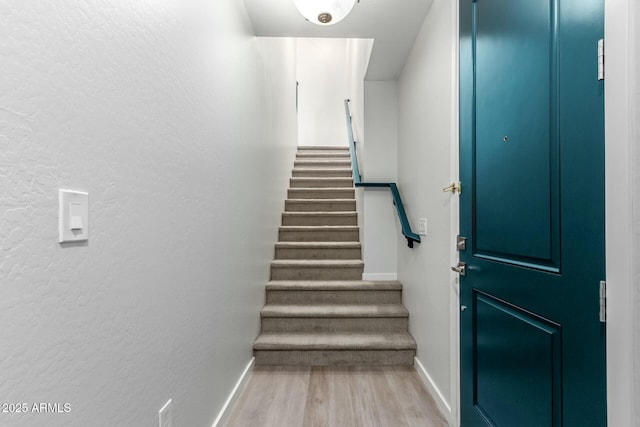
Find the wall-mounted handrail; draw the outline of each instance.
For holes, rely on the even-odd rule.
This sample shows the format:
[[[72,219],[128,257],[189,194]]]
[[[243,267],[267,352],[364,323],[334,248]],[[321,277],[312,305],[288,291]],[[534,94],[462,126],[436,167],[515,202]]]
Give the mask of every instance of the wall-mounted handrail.
[[[362,182],[357,156],[356,143],[353,134],[353,127],[349,104],[349,100],[344,100],[346,117],[353,177],[355,186],[366,188],[389,188],[391,192],[401,226],[403,236],[407,239],[408,247],[413,248],[414,242],[421,243],[421,237],[412,231],[410,224],[407,217],[397,184],[392,182]]]
[[[361,177],[359,169],[359,165],[357,159],[356,142],[354,138],[353,132],[353,128],[352,119],[350,112],[349,103],[350,101],[348,99],[344,101],[346,114],[348,137],[349,141],[350,153],[354,183],[358,187],[361,182]]]

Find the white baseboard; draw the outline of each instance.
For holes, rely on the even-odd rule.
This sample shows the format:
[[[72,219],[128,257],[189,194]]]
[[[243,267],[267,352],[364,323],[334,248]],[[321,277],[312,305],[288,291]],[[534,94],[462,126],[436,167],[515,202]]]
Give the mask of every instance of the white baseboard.
[[[396,281],[397,279],[397,273],[363,273],[362,278],[362,280],[371,281]]]
[[[447,400],[436,385],[418,358],[415,356],[414,365],[416,370],[423,381],[427,389],[434,399],[438,408],[445,418],[450,426],[456,426],[456,422],[452,419],[455,417]]]
[[[224,425],[228,418],[229,414],[229,410],[243,390],[250,376],[250,374],[254,367],[255,363],[255,357],[252,357],[233,389],[230,394],[215,420],[213,423],[212,427],[216,427]]]

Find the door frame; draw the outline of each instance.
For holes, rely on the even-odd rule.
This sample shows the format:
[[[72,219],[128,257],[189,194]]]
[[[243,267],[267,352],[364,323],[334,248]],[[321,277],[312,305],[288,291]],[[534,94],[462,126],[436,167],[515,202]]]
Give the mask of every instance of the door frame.
[[[633,163],[633,137],[632,102],[633,77],[630,58],[633,58],[632,33],[637,30],[634,26],[632,0],[620,0],[613,2],[605,2],[605,41],[606,45],[605,84],[606,197],[606,260],[608,317],[607,322],[607,354],[608,424],[612,426],[635,425],[634,394],[634,370],[633,349],[634,297],[633,286],[634,264],[633,249],[634,245],[632,212],[634,197],[638,199],[638,189],[633,189],[633,178],[640,165]]]
[[[619,0],[615,2],[605,2],[606,78],[605,82],[606,226],[606,261],[608,318],[607,323],[607,417],[609,426],[633,425],[635,421],[635,391],[633,375],[628,375],[634,372],[634,308],[633,276],[640,266],[634,264],[633,250],[638,241],[633,235],[633,203],[640,198],[640,189],[633,187],[633,177],[639,172],[640,164],[634,164],[633,126],[634,84],[632,79],[640,69],[634,71],[632,34],[640,32],[638,24],[634,22],[633,0]],[[460,358],[459,281],[456,273],[451,273],[451,384],[451,417],[454,424],[460,426]],[[459,96],[459,1],[452,1],[452,66],[454,77],[452,86],[451,163],[451,180],[457,182],[459,175]],[[451,205],[452,243],[459,232],[459,198],[453,198]],[[450,265],[457,264],[459,256],[451,244]],[[636,81],[635,89],[640,91],[640,81]]]
[[[455,426],[460,426],[460,320],[460,278],[458,273],[450,271],[451,297],[450,311],[451,315],[450,323],[451,333],[451,388],[452,394],[450,398],[451,404],[451,419]],[[452,95],[451,126],[451,149],[450,182],[459,182],[459,83],[460,79],[459,68],[459,0],[455,0],[451,2],[452,30],[452,65],[453,75],[451,91]],[[452,197],[450,207],[451,223],[450,266],[456,266],[459,260],[459,254],[454,243],[460,231],[460,204],[459,197]]]

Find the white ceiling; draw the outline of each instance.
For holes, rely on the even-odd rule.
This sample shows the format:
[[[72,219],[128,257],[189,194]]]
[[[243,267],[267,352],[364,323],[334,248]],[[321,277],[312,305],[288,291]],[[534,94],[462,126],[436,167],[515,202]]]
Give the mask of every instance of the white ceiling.
[[[342,22],[329,26],[318,26],[307,21],[298,13],[293,0],[244,0],[257,36],[282,37],[318,37],[341,38],[374,38],[374,45],[366,80],[395,80],[400,73],[426,14],[433,0],[362,0],[354,6],[353,10]]]

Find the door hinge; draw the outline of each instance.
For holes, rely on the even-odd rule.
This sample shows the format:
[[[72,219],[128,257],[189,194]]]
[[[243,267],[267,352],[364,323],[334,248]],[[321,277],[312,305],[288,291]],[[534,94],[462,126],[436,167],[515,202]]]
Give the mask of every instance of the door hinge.
[[[599,309],[600,307],[599,315],[601,323],[606,323],[607,317],[607,285],[606,281],[600,281],[599,302]]]
[[[599,41],[598,39],[598,80],[604,80],[605,76],[604,75],[604,63],[605,59],[604,44],[604,39],[600,39]]]

